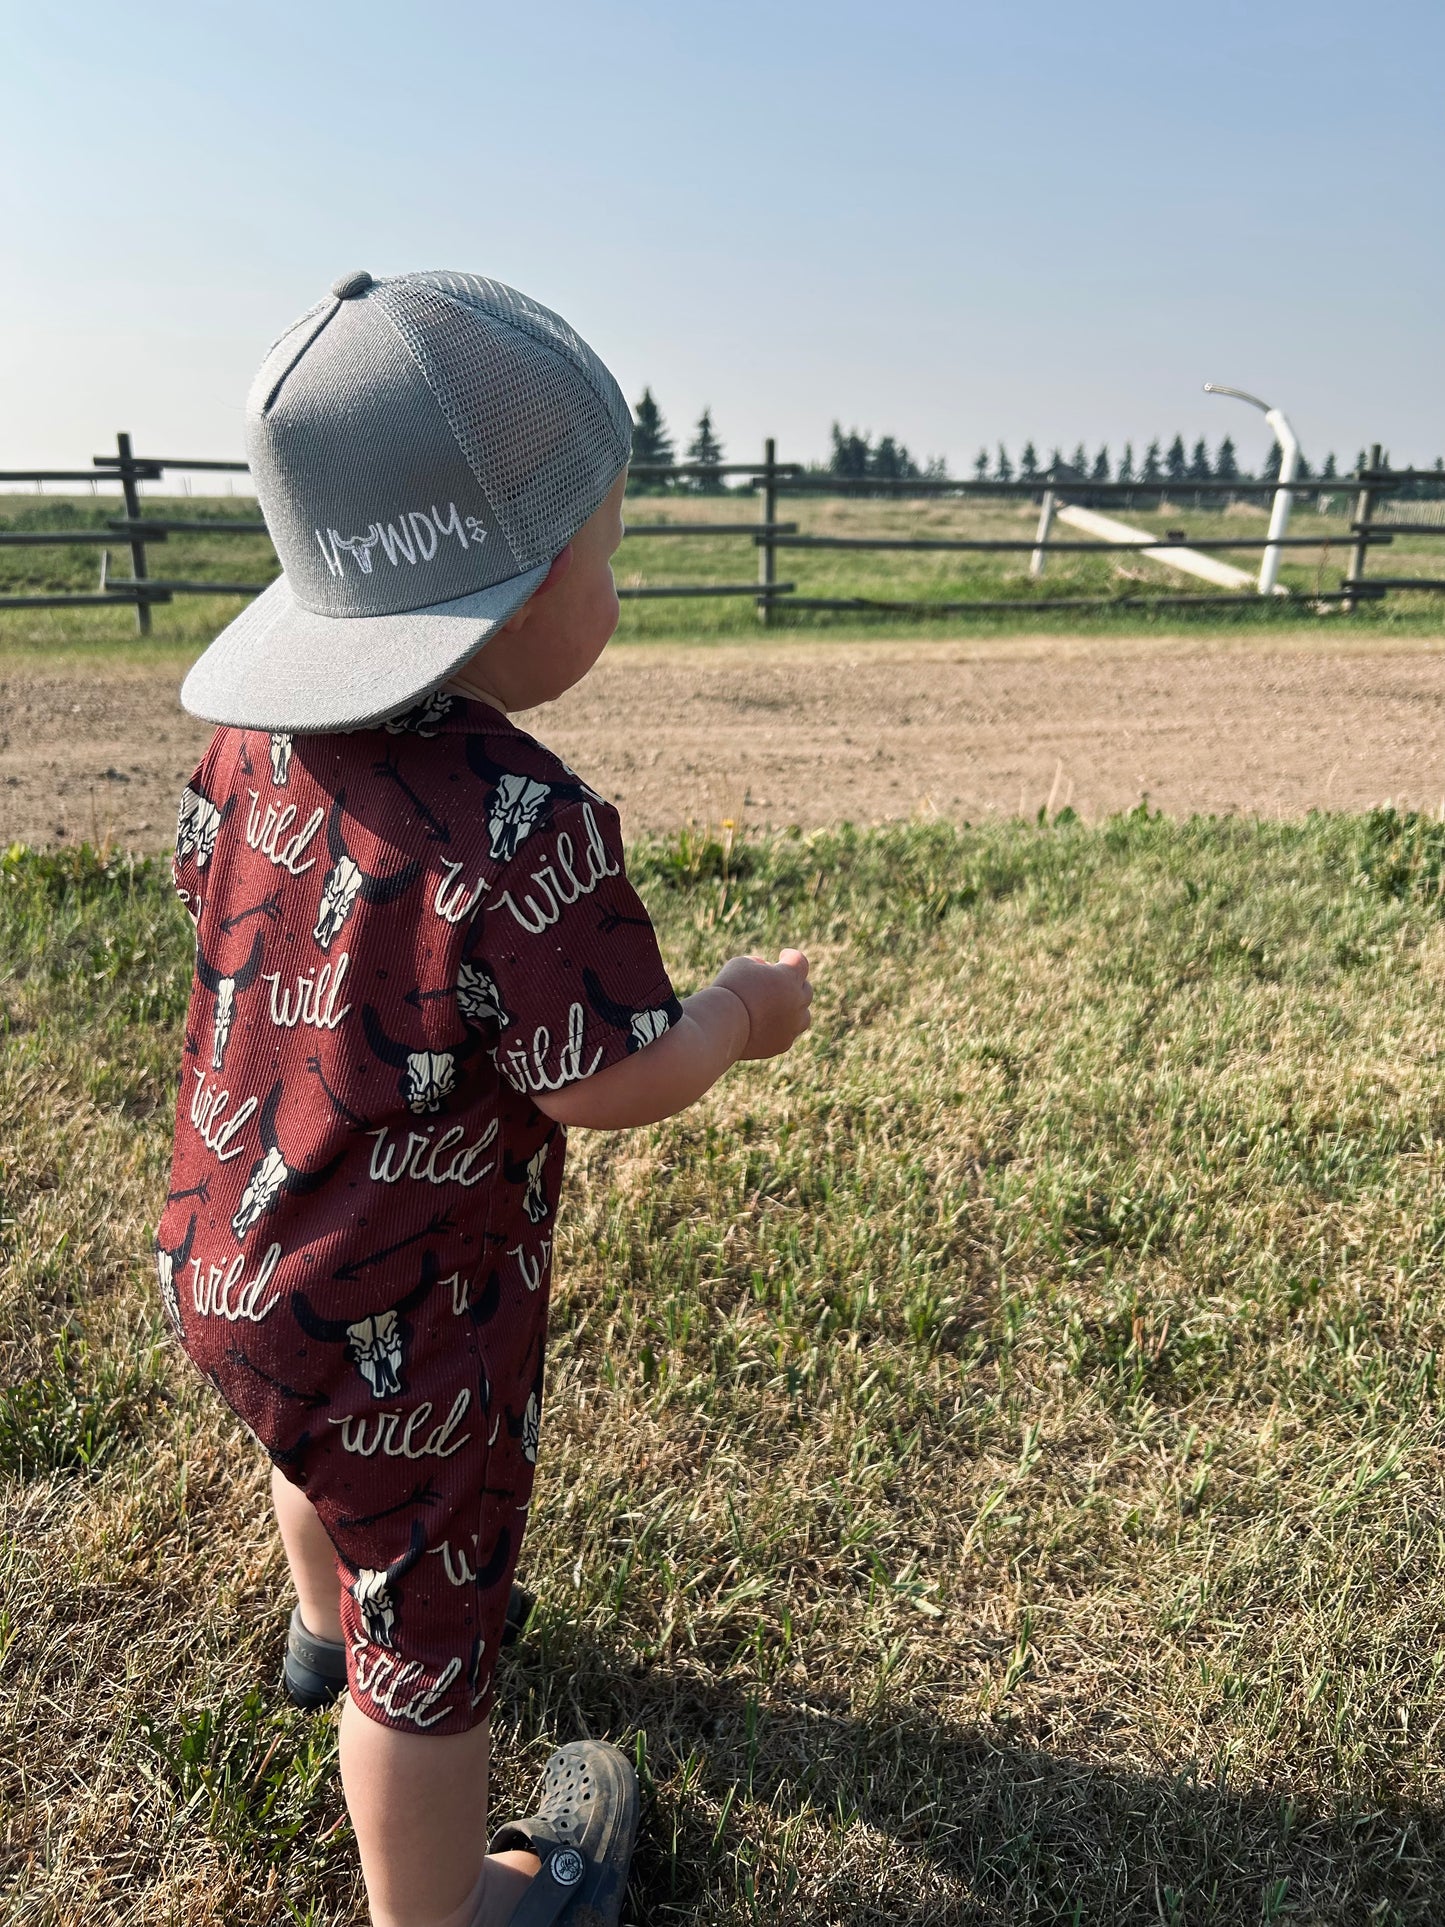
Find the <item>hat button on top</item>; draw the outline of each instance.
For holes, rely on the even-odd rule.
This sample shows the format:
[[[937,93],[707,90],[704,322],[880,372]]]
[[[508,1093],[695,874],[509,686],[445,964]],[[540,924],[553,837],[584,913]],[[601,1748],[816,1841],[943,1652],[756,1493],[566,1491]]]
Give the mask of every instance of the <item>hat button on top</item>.
[[[344,300],[356,297],[362,294],[373,285],[373,276],[367,270],[357,270],[340,277],[331,285],[331,292],[334,297]]]

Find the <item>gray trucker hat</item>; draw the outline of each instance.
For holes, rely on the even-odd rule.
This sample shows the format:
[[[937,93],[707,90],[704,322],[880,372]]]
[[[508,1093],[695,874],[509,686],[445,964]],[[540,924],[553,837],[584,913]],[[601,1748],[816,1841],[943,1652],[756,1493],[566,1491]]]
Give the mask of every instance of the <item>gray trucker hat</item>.
[[[631,414],[616,382],[594,352],[559,316],[502,283],[464,273],[430,272],[377,279],[362,271],[345,276],[272,346],[247,401],[247,450],[258,498],[284,573],[224,630],[186,676],[180,696],[187,711],[214,722],[264,729],[329,730],[363,727],[408,705],[452,672],[535,591],[552,561],[598,507],[631,453]]]

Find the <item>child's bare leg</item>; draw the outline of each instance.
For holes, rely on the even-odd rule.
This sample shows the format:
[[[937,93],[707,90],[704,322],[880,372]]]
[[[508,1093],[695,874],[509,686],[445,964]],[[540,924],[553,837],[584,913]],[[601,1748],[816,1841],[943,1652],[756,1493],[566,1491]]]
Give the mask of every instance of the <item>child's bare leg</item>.
[[[373,1927],[504,1927],[540,1862],[528,1853],[485,1854],[490,1729],[485,1723],[465,1734],[442,1736],[404,1733],[371,1721],[349,1699],[343,1710],[340,1739],[341,1774],[366,1881]]]
[[[272,1499],[304,1626],[317,1639],[340,1641],[343,1637],[339,1611],[340,1586],[334,1548],[312,1504],[302,1491],[274,1467],[272,1473]]]

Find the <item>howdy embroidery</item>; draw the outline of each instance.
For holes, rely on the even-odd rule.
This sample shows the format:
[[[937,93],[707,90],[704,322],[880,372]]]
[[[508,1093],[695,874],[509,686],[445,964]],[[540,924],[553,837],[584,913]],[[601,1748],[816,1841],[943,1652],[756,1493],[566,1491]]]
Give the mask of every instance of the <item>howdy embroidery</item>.
[[[362,575],[373,574],[377,548],[394,569],[404,560],[411,567],[434,560],[443,537],[455,536],[462,549],[483,544],[487,531],[477,516],[460,517],[454,502],[449,502],[445,518],[436,506],[404,512],[393,522],[372,521],[361,535],[343,535],[334,527],[313,530],[330,575],[341,579],[345,574],[344,556],[349,556]]]

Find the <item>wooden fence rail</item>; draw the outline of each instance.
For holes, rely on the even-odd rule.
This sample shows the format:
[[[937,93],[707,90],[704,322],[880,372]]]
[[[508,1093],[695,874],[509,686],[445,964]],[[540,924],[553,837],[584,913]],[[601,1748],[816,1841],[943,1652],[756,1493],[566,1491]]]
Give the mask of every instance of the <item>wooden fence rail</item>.
[[[1134,540],[1055,540],[1051,534],[1052,510],[1067,495],[1076,503],[1116,502],[1125,507],[1209,496],[1236,499],[1277,494],[1275,480],[1096,481],[1050,472],[1024,480],[840,478],[807,473],[802,464],[778,461],[774,438],[767,438],[761,463],[633,465],[630,477],[640,484],[741,476],[757,491],[758,519],[709,522],[635,522],[626,531],[634,538],[737,536],[757,549],[756,581],[619,587],[623,598],[751,597],[764,625],[778,608],[917,614],[1249,604],[1254,595],[1146,591],[1138,594],[929,602],[798,594],[795,583],[777,580],[778,551],[845,550],[1032,554],[1034,575],[1042,572],[1044,554],[1159,552],[1322,548],[1330,536],[1290,536],[1272,545],[1265,536],[1190,539],[1175,530]],[[0,610],[132,604],[141,634],[151,632],[151,609],[180,595],[256,595],[267,585],[153,577],[148,550],[173,534],[254,535],[267,532],[260,517],[206,519],[143,515],[139,487],[176,472],[247,474],[246,462],[136,455],[129,434],[120,432],[115,453],[94,456],[92,470],[0,470],[0,483],[119,483],[126,512],[90,529],[0,531],[0,548],[90,545],[106,550],[95,592],[0,594]],[[1039,534],[1029,539],[971,539],[809,535],[778,515],[779,496],[823,493],[879,497],[1046,498]],[[1445,579],[1365,575],[1368,553],[1400,536],[1445,536],[1445,526],[1379,519],[1377,507],[1404,486],[1441,480],[1434,470],[1388,470],[1376,444],[1364,469],[1350,476],[1294,482],[1293,496],[1354,495],[1349,569],[1339,591],[1309,591],[1297,599],[1309,607],[1338,603],[1348,609],[1397,591],[1445,593]],[[132,573],[119,579],[109,573],[109,545],[128,547]]]

